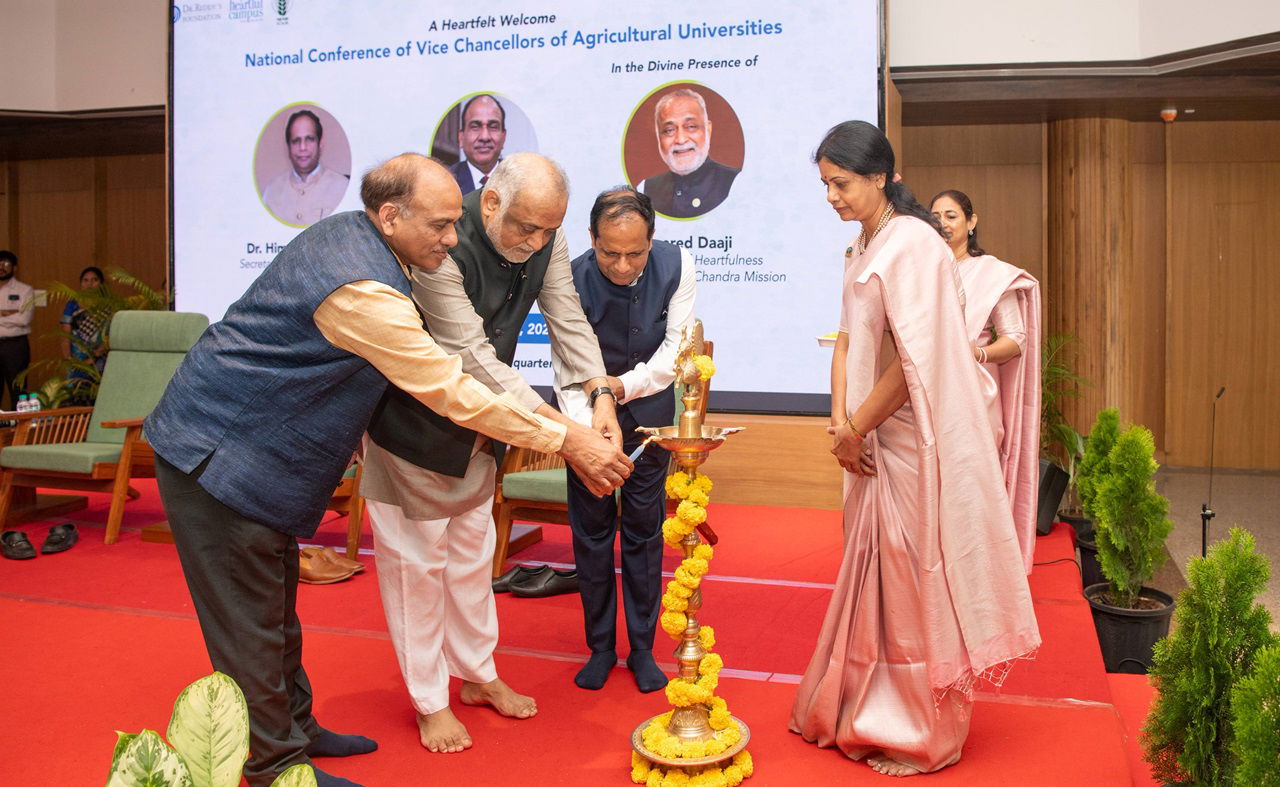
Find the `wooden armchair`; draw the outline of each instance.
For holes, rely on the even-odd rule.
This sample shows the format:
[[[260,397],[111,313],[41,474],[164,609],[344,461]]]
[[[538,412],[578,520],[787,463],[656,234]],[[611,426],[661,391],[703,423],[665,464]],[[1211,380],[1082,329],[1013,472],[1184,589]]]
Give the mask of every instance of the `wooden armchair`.
[[[547,454],[524,448],[509,447],[496,475],[494,509],[496,540],[492,577],[500,576],[509,553],[517,551],[519,545],[512,542],[513,521],[518,520],[549,524],[568,525],[567,494],[567,479],[564,460],[556,454]],[[679,423],[680,416],[684,409],[682,400],[683,386],[677,383],[673,388],[676,399],[675,423]],[[667,516],[674,516],[676,501],[667,499]],[[707,355],[713,355],[713,343],[705,340],[704,348]],[[708,396],[704,397],[700,407],[705,417]]]
[[[0,451],[0,523],[10,524],[47,516],[49,511],[11,511],[20,489],[42,487],[111,493],[112,500],[104,541],[109,544],[117,541],[125,500],[139,496],[128,484],[132,477],[154,477],[154,453],[142,437],[142,422],[156,404],[177,367],[208,324],[207,318],[199,314],[150,311],[121,311],[113,317],[110,333],[111,346],[95,406],[62,408],[18,415],[13,443]]]
[[[345,554],[348,559],[357,559],[366,503],[359,492],[362,475],[362,464],[354,461],[344,475],[331,498],[328,509],[348,516],[348,528]]]

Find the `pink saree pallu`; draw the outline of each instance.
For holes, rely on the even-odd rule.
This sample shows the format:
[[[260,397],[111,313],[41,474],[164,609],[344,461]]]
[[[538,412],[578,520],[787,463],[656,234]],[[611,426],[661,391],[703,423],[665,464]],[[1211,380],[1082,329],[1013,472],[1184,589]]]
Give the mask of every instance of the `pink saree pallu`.
[[[846,409],[852,414],[871,391],[881,367],[881,347],[889,331],[902,362],[910,395],[908,403],[867,436],[877,464],[877,477],[845,476],[844,557],[815,651],[797,691],[790,728],[820,746],[836,746],[854,760],[879,752],[927,773],[957,761],[968,733],[973,688],[980,677],[1000,684],[1013,660],[1032,656],[1040,641],[1003,479],[957,292],[951,253],[934,230],[919,219],[898,216],[876,237],[866,252],[846,260],[842,325],[849,330]]]
[[[1028,272],[988,255],[962,260],[958,267],[966,297],[965,310],[966,335],[971,347],[988,345],[997,334],[1014,337],[1024,350],[1019,356],[1002,364],[980,364],[980,386],[988,417],[999,451],[999,458],[1026,573],[1031,573],[1035,548],[1039,463],[1041,395],[1041,308],[1038,282]]]

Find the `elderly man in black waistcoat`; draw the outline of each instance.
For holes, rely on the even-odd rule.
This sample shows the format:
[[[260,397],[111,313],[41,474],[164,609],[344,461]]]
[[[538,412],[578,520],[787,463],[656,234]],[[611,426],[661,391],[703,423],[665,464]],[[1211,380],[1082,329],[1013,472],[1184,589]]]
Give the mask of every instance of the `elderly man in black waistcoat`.
[[[394,387],[388,391],[369,428],[362,486],[376,537],[379,582],[390,633],[418,719],[421,744],[432,752],[456,752],[472,746],[472,738],[449,708],[449,677],[460,677],[462,703],[490,705],[502,715],[522,720],[537,713],[534,699],[517,693],[498,677],[492,655],[497,643],[498,624],[490,579],[495,536],[492,513],[497,448],[485,437],[439,417]],[[548,404],[511,367],[520,330],[536,300],[547,322],[553,347],[565,361],[566,378],[594,393],[592,427],[622,446],[612,396],[595,336],[580,307],[561,224],[567,204],[567,179],[557,164],[535,153],[508,156],[492,172],[484,189],[466,195],[456,228],[458,243],[438,270],[414,272],[413,296],[433,337],[444,349],[461,357],[465,370],[505,397],[515,399],[537,413],[564,423],[571,422]],[[622,481],[590,470],[584,478],[594,494],[608,494]]]
[[[653,240],[655,213],[648,196],[622,185],[598,195],[590,214],[591,249],[572,262],[573,277],[584,311],[598,338],[610,386],[618,403],[617,411],[626,453],[635,450],[643,439],[636,427],[671,425],[674,419],[674,363],[683,329],[694,321],[694,267],[687,252],[670,243]],[[601,689],[617,660],[615,640],[617,598],[614,565],[615,533],[621,532],[621,577],[629,650],[626,663],[642,693],[664,688],[668,679],[656,665],[652,653],[661,592],[662,546],[661,524],[664,517],[664,483],[670,454],[652,444],[638,459],[619,496],[597,497],[572,468],[568,474],[568,506],[590,661],[576,674],[575,683],[583,689]],[[560,376],[560,358],[552,356],[557,373],[557,396],[564,414],[586,424],[591,416],[585,394]]]

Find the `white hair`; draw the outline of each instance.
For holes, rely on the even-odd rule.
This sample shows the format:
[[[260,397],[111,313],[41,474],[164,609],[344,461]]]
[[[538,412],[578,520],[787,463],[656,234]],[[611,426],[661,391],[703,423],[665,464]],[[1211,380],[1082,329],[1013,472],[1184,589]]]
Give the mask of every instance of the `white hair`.
[[[689,88],[679,88],[663,96],[657,103],[655,110],[655,125],[660,127],[661,121],[662,113],[666,106],[677,98],[692,98],[697,102],[703,115],[704,120],[709,118],[707,107],[704,99],[701,94]]]
[[[550,174],[549,185],[556,190],[557,194],[567,200],[569,193],[569,181],[563,168],[553,160],[535,153],[515,153],[502,159],[492,171],[484,187],[483,192],[495,191],[504,210],[514,202],[518,194],[537,181],[540,176]]]

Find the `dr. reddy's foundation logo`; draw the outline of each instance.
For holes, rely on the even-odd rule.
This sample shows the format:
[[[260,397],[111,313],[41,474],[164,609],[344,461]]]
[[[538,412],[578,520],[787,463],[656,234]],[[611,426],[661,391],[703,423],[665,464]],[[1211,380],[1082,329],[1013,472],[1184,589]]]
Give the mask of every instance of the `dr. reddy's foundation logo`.
[[[289,19],[288,15],[289,7],[291,4],[290,0],[274,0],[276,19],[277,24],[281,25],[288,24]]]
[[[247,22],[258,21],[264,18],[264,0],[229,0],[229,7],[228,18],[234,21],[243,21]]]

